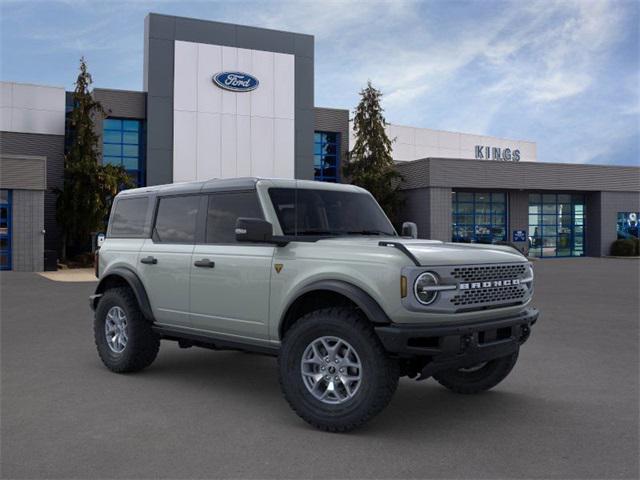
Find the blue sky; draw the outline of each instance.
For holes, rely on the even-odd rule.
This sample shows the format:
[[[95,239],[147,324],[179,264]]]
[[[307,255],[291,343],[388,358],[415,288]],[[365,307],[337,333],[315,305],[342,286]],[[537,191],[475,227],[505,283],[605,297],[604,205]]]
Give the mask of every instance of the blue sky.
[[[539,161],[638,165],[640,161],[640,2],[633,0],[605,1],[427,1],[358,2],[346,1],[253,2],[233,1],[90,1],[78,0],[29,2],[0,0],[1,80],[73,87],[79,56],[86,56],[97,87],[142,90],[143,18],[150,11],[315,34],[316,46],[315,105],[354,109],[359,90],[369,79],[386,94],[383,100],[387,119],[392,123],[537,141]]]

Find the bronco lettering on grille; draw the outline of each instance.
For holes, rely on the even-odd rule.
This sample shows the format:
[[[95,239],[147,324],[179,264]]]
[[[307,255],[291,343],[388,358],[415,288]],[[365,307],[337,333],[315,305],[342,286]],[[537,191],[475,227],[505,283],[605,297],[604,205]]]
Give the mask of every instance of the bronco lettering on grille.
[[[520,285],[520,279],[506,279],[504,280],[498,280],[481,282],[465,283],[459,283],[459,290],[470,290],[483,288],[487,288],[507,286]]]

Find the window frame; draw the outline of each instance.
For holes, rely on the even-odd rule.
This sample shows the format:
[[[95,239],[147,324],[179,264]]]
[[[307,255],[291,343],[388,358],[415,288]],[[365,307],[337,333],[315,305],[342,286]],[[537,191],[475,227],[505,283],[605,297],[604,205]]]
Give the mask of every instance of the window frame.
[[[107,238],[126,239],[134,239],[149,238],[151,233],[152,227],[150,230],[149,216],[150,208],[155,199],[150,195],[137,195],[118,199],[112,205],[109,217],[109,222],[107,228]],[[120,203],[129,200],[137,200],[139,199],[147,199],[147,207],[144,216],[145,222],[143,226],[142,233],[137,235],[113,235],[113,224],[114,216]]]
[[[135,177],[137,187],[146,186],[146,152],[145,135],[146,123],[145,119],[121,117],[105,117],[102,123],[102,164],[110,164],[122,166],[131,177]],[[127,168],[124,163],[125,159],[130,159],[137,158],[124,154],[124,146],[136,146],[138,151],[137,160],[137,169],[131,169]],[[105,155],[105,145],[120,145],[120,155]],[[106,140],[105,132],[119,132],[120,136],[120,142],[118,143]],[[137,133],[137,144],[125,143],[123,135],[126,133]],[[107,128],[106,123],[110,120],[116,120],[120,122],[120,129]],[[137,122],[137,130],[127,130],[125,127],[125,122]],[[107,158],[119,158],[120,163],[116,164],[106,161]]]
[[[261,217],[251,217],[254,218],[259,218],[266,220],[265,210],[259,197],[257,189],[239,189],[237,190],[225,190],[205,192],[202,193],[206,201],[200,205],[205,205],[202,217],[204,217],[202,222],[203,228],[203,232],[202,240],[198,245],[223,246],[244,246],[248,247],[255,246],[272,246],[274,245],[266,242],[240,242],[236,241],[232,242],[209,242],[207,239],[207,230],[209,218],[208,211],[209,201],[209,197],[228,194],[249,193],[254,195],[261,213]]]
[[[313,164],[314,168],[314,180],[317,181],[331,183],[341,183],[341,177],[341,133],[327,130],[316,130],[314,133],[314,149],[313,154],[314,160]],[[321,163],[325,157],[332,157],[335,155],[326,155],[322,153],[318,154],[315,153],[317,145],[320,145],[321,149],[326,145],[331,145],[335,146],[336,172],[335,176],[326,176],[324,173],[324,167],[320,165],[320,176],[315,176],[315,160],[316,156],[321,156]],[[326,134],[333,134],[336,138],[335,142],[326,141]],[[321,137],[320,142],[316,142],[315,137],[317,133]]]
[[[585,193],[566,191],[559,191],[552,193],[544,191],[533,191],[528,193],[528,224],[527,233],[528,238],[540,239],[541,244],[535,247],[529,246],[529,255],[538,258],[573,258],[586,256],[586,247],[587,199]],[[560,238],[568,233],[561,233],[559,229],[564,228],[560,219],[568,214],[571,218],[570,231],[568,235],[569,241],[568,254],[558,255]],[[544,255],[545,239],[554,239],[555,255]],[[571,213],[560,212],[560,205],[571,205]],[[554,205],[554,213],[549,213],[549,209],[544,210],[545,205]],[[570,203],[560,201],[560,196],[569,196]],[[555,234],[545,235],[545,229],[555,230]],[[531,235],[532,230],[537,228],[540,233],[536,236]],[[530,213],[533,206],[538,209],[537,213]],[[544,223],[550,218],[554,218],[554,223]],[[538,223],[531,223],[532,217],[536,217]],[[581,232],[576,234],[577,227],[581,227]],[[579,215],[576,207],[581,207]],[[576,239],[582,240],[576,244]],[[555,203],[551,201],[553,196]]]
[[[202,242],[204,231],[202,224],[203,199],[204,201],[206,199],[206,195],[199,192],[191,192],[186,193],[163,195],[156,195],[149,237],[154,244],[179,245],[195,245]],[[180,198],[178,197],[199,197],[198,211],[196,214],[196,224],[194,234],[194,240],[187,242],[174,242],[162,241],[157,237],[156,228],[160,203],[163,199]]]
[[[451,238],[453,243],[473,243],[490,245],[509,241],[509,196],[507,191],[501,190],[459,190],[453,189],[451,203]],[[492,243],[485,243],[477,241],[478,235],[477,233],[478,227],[487,228],[491,231]],[[470,242],[462,242],[458,240],[457,232],[462,229],[472,231]],[[501,227],[504,231],[504,235],[502,239],[494,239],[493,229]],[[473,223],[458,223],[457,221],[461,216],[471,217]],[[489,195],[489,201],[478,201],[478,195]],[[477,222],[481,216],[489,216],[489,223]],[[503,206],[504,211],[501,213],[494,212],[494,206]],[[494,195],[503,195],[504,202],[494,200]],[[459,194],[471,195],[469,199],[460,200]],[[460,206],[471,206],[471,211],[462,211]],[[496,218],[504,219],[504,223],[500,224],[495,222]],[[480,211],[480,205],[485,205],[485,211]]]

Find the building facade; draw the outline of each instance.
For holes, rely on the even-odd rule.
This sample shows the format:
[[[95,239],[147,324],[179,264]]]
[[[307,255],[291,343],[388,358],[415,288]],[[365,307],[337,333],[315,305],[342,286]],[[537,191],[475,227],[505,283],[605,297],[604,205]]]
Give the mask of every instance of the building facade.
[[[138,186],[196,180],[248,176],[296,178],[332,182],[343,182],[342,170],[352,138],[348,110],[314,106],[314,36],[151,13],[144,21],[144,87],[140,92],[97,88],[92,93],[103,106],[107,117],[96,120],[102,162],[124,166]],[[417,222],[420,237],[448,241],[488,243],[511,242],[534,257],[607,255],[612,242],[624,231],[637,235],[637,215],[640,208],[640,168],[547,163],[538,161],[535,142],[389,124],[386,131],[393,140],[393,157],[404,180],[402,187],[406,201],[401,220]],[[65,115],[73,108],[72,94],[61,88],[0,82],[0,269],[43,270],[46,258],[55,257],[60,241],[55,219],[55,189],[62,187],[65,140]]]

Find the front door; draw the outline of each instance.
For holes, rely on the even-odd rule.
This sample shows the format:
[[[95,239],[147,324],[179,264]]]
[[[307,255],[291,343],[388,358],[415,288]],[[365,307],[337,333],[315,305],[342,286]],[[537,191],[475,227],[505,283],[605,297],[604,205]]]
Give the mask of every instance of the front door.
[[[206,226],[205,243],[196,245],[193,252],[191,266],[191,321],[193,328],[227,336],[261,340],[268,340],[268,322],[270,282],[274,245],[235,243],[235,224],[238,217],[263,218],[263,214],[255,191],[216,193],[209,195]]]
[[[180,196],[160,197],[156,217],[151,239],[146,239],[138,257],[138,268],[147,293],[156,322],[160,324],[183,327],[189,327],[189,290],[191,261],[196,235],[196,225],[200,201],[200,195],[184,195]]]
[[[11,246],[11,191],[2,189],[4,190],[0,190],[0,270],[10,270],[12,253]]]

